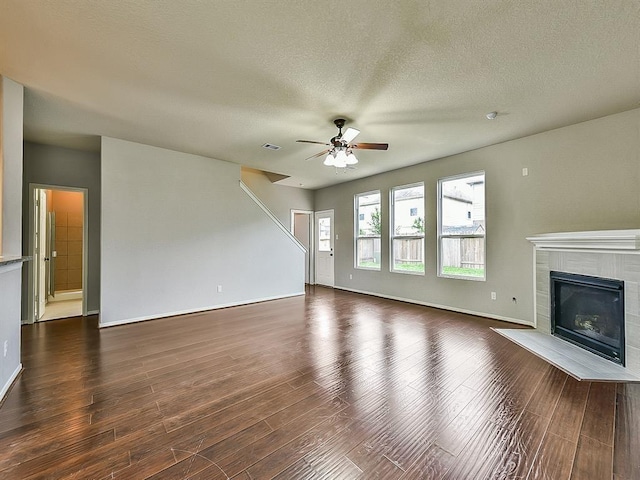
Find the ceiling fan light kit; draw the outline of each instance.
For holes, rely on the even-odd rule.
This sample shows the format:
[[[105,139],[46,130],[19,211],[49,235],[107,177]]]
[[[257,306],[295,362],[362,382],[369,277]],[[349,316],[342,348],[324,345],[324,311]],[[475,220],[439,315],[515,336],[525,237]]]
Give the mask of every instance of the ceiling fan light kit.
[[[353,153],[353,149],[363,149],[384,150],[388,150],[388,144],[384,143],[367,143],[353,144],[349,143],[361,132],[357,129],[350,127],[343,134],[342,129],[347,120],[339,118],[334,120],[334,124],[339,130],[338,134],[332,138],[329,143],[306,140],[297,140],[297,142],[319,144],[328,146],[329,148],[312,156],[307,158],[307,160],[327,154],[323,164],[327,166],[332,166],[336,168],[345,168],[357,164],[358,160]]]
[[[358,160],[352,152],[347,150],[342,147],[337,148],[332,150],[327,156],[323,163],[327,166],[333,166],[337,168],[345,168],[349,165],[354,165],[358,163]]]

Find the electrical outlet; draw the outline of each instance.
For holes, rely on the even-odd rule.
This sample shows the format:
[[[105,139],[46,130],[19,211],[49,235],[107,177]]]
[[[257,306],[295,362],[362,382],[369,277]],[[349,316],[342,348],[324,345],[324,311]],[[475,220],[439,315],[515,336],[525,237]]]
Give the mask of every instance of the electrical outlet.
[[[528,167],[527,169],[526,167],[522,169],[522,176],[528,176]]]
[[[497,295],[496,292],[491,292],[491,300],[495,300],[497,299]]]
[[[353,275],[351,273],[349,276],[350,281],[351,280],[353,279]]]
[[[217,292],[220,293],[222,292],[222,285],[218,285],[217,288]]]
[[[4,343],[4,357],[6,357],[8,352],[8,340],[5,340]]]

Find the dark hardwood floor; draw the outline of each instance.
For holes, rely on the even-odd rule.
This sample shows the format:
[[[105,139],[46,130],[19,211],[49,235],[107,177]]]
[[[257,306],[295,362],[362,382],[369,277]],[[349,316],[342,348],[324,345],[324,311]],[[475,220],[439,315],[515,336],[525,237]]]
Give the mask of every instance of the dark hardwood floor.
[[[359,479],[602,479],[631,480],[640,478],[640,386],[577,382],[489,329],[507,325],[497,321],[318,287],[299,297],[99,330],[96,318],[59,320],[22,327],[24,371],[0,409],[0,479],[62,478],[87,479]]]

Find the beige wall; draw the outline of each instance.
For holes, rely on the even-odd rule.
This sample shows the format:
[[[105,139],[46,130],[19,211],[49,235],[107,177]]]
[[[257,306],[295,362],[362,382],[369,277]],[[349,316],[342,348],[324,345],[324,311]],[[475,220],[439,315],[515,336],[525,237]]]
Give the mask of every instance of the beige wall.
[[[335,243],[335,284],[339,287],[399,298],[524,322],[533,322],[533,249],[526,237],[537,233],[587,230],[640,228],[640,109],[634,110],[390,172],[316,191],[315,210],[335,209],[336,231],[340,238]],[[353,195],[377,189],[382,190],[383,232],[388,232],[389,192],[393,186],[425,181],[426,221],[426,272],[424,276],[389,273],[389,243],[383,237],[382,270],[378,272],[353,269]],[[437,256],[437,180],[442,177],[482,170],[486,173],[487,275],[485,282],[440,278],[436,276]],[[497,301],[490,300],[491,291],[497,292]],[[522,168],[528,168],[529,176],[522,176]]]
[[[53,190],[51,196],[51,211],[55,212],[56,236],[55,249],[57,253],[55,261],[55,288],[56,292],[68,290],[82,290],[83,222],[83,194],[79,192]]]
[[[313,210],[313,204],[314,192],[310,190],[280,185],[272,183],[266,175],[262,171],[246,168],[241,168],[241,180],[269,209],[280,221],[287,229],[291,229],[291,210]]]

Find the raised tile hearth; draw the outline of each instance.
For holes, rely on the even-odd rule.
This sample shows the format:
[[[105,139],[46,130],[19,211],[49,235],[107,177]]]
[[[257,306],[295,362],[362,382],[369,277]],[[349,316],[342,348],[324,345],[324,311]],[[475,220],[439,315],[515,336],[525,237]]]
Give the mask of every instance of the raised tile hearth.
[[[580,381],[619,382],[640,383],[640,377],[632,374],[625,368],[554,336],[533,330],[523,329],[500,329],[494,328],[493,330]]]
[[[535,296],[535,330],[506,330],[500,333],[576,378],[580,380],[630,382],[640,382],[640,230],[611,230],[609,231],[567,232],[538,235],[526,239],[534,244],[535,265],[534,274]],[[625,340],[624,345],[625,365],[621,366],[559,338],[551,335],[550,275],[552,271],[624,281]],[[596,372],[606,372],[599,376]]]

